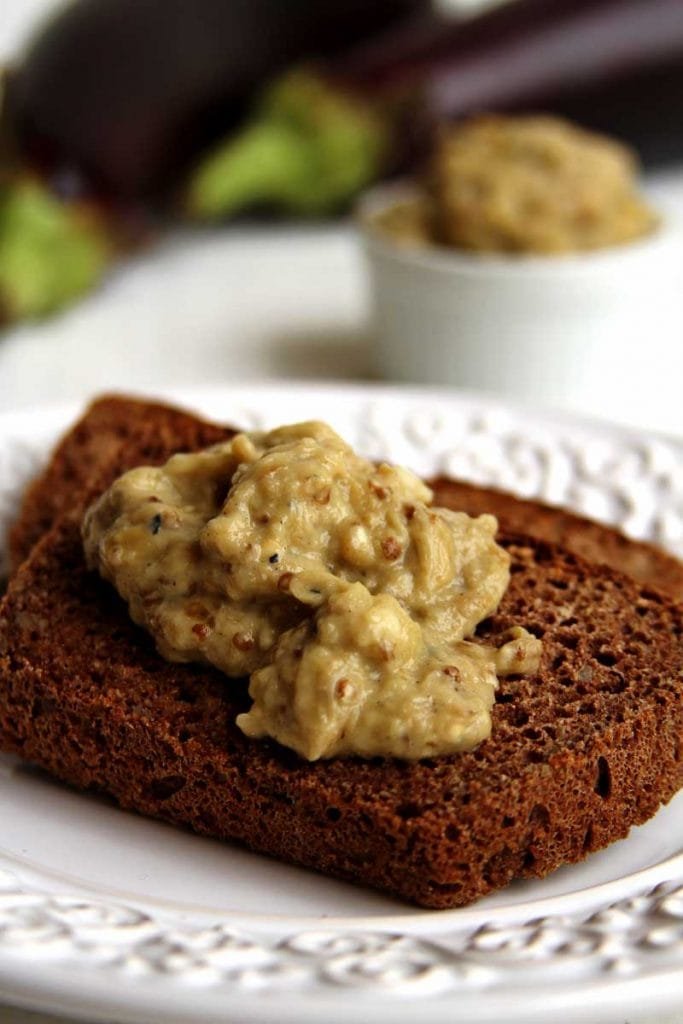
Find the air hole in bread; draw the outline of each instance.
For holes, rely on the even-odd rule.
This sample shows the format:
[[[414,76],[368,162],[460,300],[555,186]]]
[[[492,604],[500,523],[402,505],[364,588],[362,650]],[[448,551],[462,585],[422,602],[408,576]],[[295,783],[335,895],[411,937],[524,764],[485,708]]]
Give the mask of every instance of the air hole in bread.
[[[537,545],[531,552],[533,556],[534,560],[537,564],[542,564],[553,560],[554,554],[553,550],[545,543],[542,543]]]
[[[293,797],[290,794],[280,791],[273,790],[268,793],[268,797],[280,803],[291,807],[295,802]],[[267,802],[262,806],[267,807]]]
[[[186,783],[185,777],[180,775],[170,775],[157,779],[153,780],[148,789],[149,796],[154,800],[161,801],[167,800],[184,787]]]
[[[482,873],[483,881],[491,888],[495,887],[501,884],[502,880],[510,877],[510,872],[509,868],[512,855],[510,851],[506,849],[490,858],[487,862]]]
[[[101,753],[105,753],[108,748],[108,743],[103,734],[96,726],[92,731],[89,737],[97,750]]]
[[[547,807],[545,805],[535,804],[532,809],[529,815],[529,823],[543,828],[547,827],[550,821],[550,814]]]
[[[421,808],[415,802],[408,802],[397,806],[396,811],[397,815],[403,820],[410,820],[419,817],[422,812]]]
[[[189,688],[181,687],[178,692],[177,699],[183,703],[192,704],[196,703],[198,694]]]
[[[593,829],[592,824],[589,824],[584,836],[583,845],[583,850],[586,854],[592,849],[593,839]]]
[[[649,638],[645,632],[641,630],[635,630],[630,633],[631,639],[637,643],[643,644],[647,644],[649,642]]]
[[[502,827],[507,828],[511,827],[515,824],[515,820],[512,816],[505,815],[502,821]]]
[[[597,764],[597,777],[595,787],[595,791],[601,798],[606,799],[611,795],[611,773],[608,761],[604,756],[599,756]]]
[[[606,667],[613,667],[617,661],[617,657],[612,651],[603,649],[598,651],[596,654],[596,660],[602,665]]]
[[[445,834],[446,838],[451,841],[455,842],[459,840],[461,834],[459,829],[454,824],[450,824],[446,827]]]
[[[622,673],[615,671],[611,673],[607,689],[611,693],[616,694],[625,692],[628,688],[628,682]]]
[[[331,822],[335,823],[339,821],[341,817],[341,811],[336,806],[331,806],[327,808],[325,813],[328,820]]]
[[[39,697],[34,699],[31,706],[31,717],[34,720],[44,715],[49,714],[54,711],[57,706],[57,701],[52,698],[46,697],[47,698]]]
[[[517,727],[524,727],[529,721],[529,713],[524,709],[519,707],[514,709],[510,719],[511,724]]]
[[[579,639],[576,634],[567,632],[558,632],[555,637],[558,643],[568,650],[575,651],[578,649]]]
[[[432,891],[444,893],[458,893],[462,888],[462,883],[457,882],[453,883],[440,883],[433,879],[430,879],[428,883],[429,886]]]
[[[198,816],[199,823],[211,833],[215,833],[218,828],[218,822],[214,815],[210,812],[206,811],[202,811]]]

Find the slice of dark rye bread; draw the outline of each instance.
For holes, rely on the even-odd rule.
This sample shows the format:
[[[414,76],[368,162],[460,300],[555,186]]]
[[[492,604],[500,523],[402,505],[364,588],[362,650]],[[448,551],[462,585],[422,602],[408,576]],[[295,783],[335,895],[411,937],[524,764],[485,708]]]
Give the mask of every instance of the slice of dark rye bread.
[[[133,625],[113,590],[84,568],[78,525],[84,501],[131,463],[163,460],[173,449],[203,446],[226,435],[222,429],[149,405],[138,427],[125,427],[108,399],[116,440],[98,441],[81,421],[79,443],[68,437],[46,472],[50,488],[38,482],[30,493],[14,537],[37,530],[31,519],[43,512],[41,496],[62,489],[63,467],[70,466],[70,495],[59,507],[73,509],[44,534],[13,579],[0,610],[0,746],[39,764],[73,785],[109,792],[124,806],[335,875],[373,885],[429,907],[462,905],[518,876],[541,875],[625,835],[631,825],[644,821],[682,785],[683,607],[663,593],[544,541],[510,533],[501,538],[513,557],[512,582],[498,612],[479,632],[493,641],[512,623],[522,623],[544,639],[542,666],[536,677],[501,680],[491,738],[470,753],[418,763],[348,760],[307,764],[274,743],[247,740],[234,725],[235,716],[249,704],[246,686],[205,667],[168,664],[157,655],[149,638]]]
[[[134,626],[112,588],[84,568],[77,518],[66,517],[44,536],[12,580],[0,611],[0,747],[36,763],[76,787],[105,791],[126,808],[193,828],[199,833],[241,841],[250,848],[336,876],[372,885],[430,908],[463,905],[519,876],[540,876],[626,835],[631,826],[644,821],[682,785],[683,606],[609,568],[593,565],[549,543],[510,535],[502,540],[514,559],[511,584],[498,613],[483,625],[481,636],[494,642],[512,623],[522,623],[543,639],[542,664],[537,676],[501,679],[494,710],[492,736],[472,752],[421,762],[338,760],[310,764],[274,743],[246,739],[233,722],[249,704],[246,686],[206,667],[171,664],[160,658],[146,634]]]
[[[230,437],[235,430],[201,420],[194,415],[157,403],[112,395],[96,400],[58,445],[45,471],[27,489],[18,518],[8,537],[11,569],[15,570],[28,555],[33,545],[64,511],[84,507],[100,481],[105,485],[132,465],[162,463],[175,451],[201,448]],[[435,503],[476,515],[487,511],[497,516],[503,529],[527,533],[559,544],[592,561],[602,562],[683,599],[683,563],[651,544],[628,539],[617,530],[540,502],[519,499],[505,492],[444,478],[429,481],[435,492]]]

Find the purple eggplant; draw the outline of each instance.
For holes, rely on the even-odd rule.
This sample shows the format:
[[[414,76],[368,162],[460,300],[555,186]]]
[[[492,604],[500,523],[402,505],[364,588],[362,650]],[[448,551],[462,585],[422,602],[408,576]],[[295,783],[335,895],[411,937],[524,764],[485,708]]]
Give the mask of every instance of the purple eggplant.
[[[425,0],[229,0],[77,0],[61,9],[36,36],[25,58],[9,81],[8,94],[11,115],[25,150],[48,167],[64,163],[77,166],[92,181],[117,195],[140,196],[162,188],[208,141],[237,124],[255,90],[293,64],[311,59],[330,58],[365,38],[429,7]]]

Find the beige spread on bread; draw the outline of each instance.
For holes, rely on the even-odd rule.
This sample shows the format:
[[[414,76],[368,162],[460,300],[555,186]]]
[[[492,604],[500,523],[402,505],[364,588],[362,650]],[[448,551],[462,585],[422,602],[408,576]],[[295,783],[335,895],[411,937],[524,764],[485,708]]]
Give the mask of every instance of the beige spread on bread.
[[[409,471],[363,460],[327,425],[315,422],[245,434],[196,454],[174,455],[164,466],[135,468],[118,479],[86,513],[82,530],[87,559],[127,600],[132,618],[154,636],[159,652],[169,660],[209,662],[231,677],[250,675],[251,709],[236,722],[248,737],[271,737],[311,760],[347,755],[419,758],[470,749],[489,735],[497,675],[535,671],[541,642],[517,626],[498,650],[471,639],[478,624],[495,611],[509,580],[509,556],[495,543],[496,519],[430,507],[431,491]]]
[[[441,134],[420,196],[387,209],[374,219],[375,226],[398,242],[410,245],[441,244],[455,248],[485,252],[508,252],[550,254],[597,249],[629,242],[653,231],[658,219],[638,192],[636,179],[637,163],[633,152],[615,140],[587,131],[561,119],[548,116],[507,117],[490,115],[474,118]]]

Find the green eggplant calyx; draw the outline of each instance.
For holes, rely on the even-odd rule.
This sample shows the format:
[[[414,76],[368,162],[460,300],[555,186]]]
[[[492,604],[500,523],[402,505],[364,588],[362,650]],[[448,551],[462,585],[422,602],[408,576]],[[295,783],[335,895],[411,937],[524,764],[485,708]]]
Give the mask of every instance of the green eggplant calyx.
[[[96,214],[84,204],[63,202],[55,196],[36,178],[23,175],[0,181],[0,310],[2,319],[11,321],[42,316],[54,312],[94,286],[100,279],[112,255],[103,224]]]
[[[200,163],[191,178],[187,194],[187,210],[191,216],[209,219],[226,217],[254,207],[269,207],[294,215],[314,216],[337,212],[382,172],[388,145],[388,130],[382,119],[369,104],[334,87],[312,72],[295,70],[278,81],[265,93],[254,118],[247,122],[243,129],[221,144]]]

